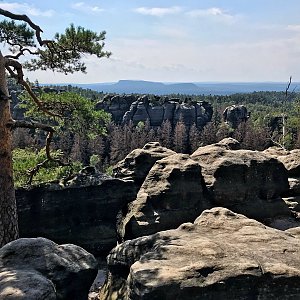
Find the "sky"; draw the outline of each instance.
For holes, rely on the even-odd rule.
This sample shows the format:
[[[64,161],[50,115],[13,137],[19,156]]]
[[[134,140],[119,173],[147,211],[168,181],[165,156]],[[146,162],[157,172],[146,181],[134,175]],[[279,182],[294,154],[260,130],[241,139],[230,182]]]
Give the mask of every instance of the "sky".
[[[36,79],[42,83],[81,83],[114,82],[121,80],[140,80],[170,82],[266,82],[273,81],[286,82],[291,75],[294,81],[300,81],[300,0],[294,0],[171,0],[113,0],[91,1],[52,0],[14,1],[0,0],[0,7],[18,14],[26,14],[44,30],[43,38],[52,38],[56,32],[63,32],[66,27],[73,23],[98,32],[106,30],[105,50],[112,52],[112,57],[99,59],[92,56],[83,58],[87,66],[87,74],[78,73],[66,75],[49,71],[40,71],[25,73],[32,82]]]

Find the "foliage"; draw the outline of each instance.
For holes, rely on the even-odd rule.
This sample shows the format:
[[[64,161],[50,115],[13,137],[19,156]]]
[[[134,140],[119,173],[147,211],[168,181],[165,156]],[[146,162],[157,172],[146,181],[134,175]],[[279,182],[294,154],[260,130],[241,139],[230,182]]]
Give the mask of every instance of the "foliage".
[[[28,27],[25,23],[19,24],[18,24],[13,20],[9,21],[5,20],[0,22],[0,42],[8,43],[7,44],[11,46],[10,50],[13,54],[14,53],[18,50],[19,50],[17,45],[24,46],[28,46],[32,47],[35,45],[34,42],[34,31],[29,28]]]
[[[43,123],[52,122],[58,134],[67,130],[72,133],[84,134],[92,138],[96,134],[102,135],[106,133],[106,126],[110,120],[110,115],[102,110],[95,110],[95,103],[92,101],[75,93],[70,92],[50,93],[44,93],[42,91],[39,97],[43,102],[46,109],[62,117],[51,118],[40,111],[36,105],[31,100],[28,94],[23,95],[20,107],[26,110],[25,116]]]
[[[29,178],[28,171],[34,168],[38,164],[46,159],[46,154],[44,148],[38,151],[29,148],[23,149],[18,148],[13,150],[13,162],[14,174],[15,186],[18,187],[25,186],[27,183]],[[68,166],[57,166],[57,164],[51,161],[47,164],[47,168],[42,168],[37,174],[34,178],[33,183],[35,185],[60,179],[67,176],[70,176],[72,173],[77,172],[82,168],[82,164],[79,162],[72,162],[72,164]],[[62,152],[60,150],[52,151],[52,156],[55,158],[59,158],[62,156]]]
[[[108,57],[112,54],[109,52],[103,51],[105,36],[106,32],[104,31],[97,33],[79,26],[76,28],[73,23],[66,29],[64,34],[56,33],[53,41],[49,42],[47,49],[38,49],[38,58],[35,58],[25,64],[25,67],[31,71],[39,69],[43,70],[52,69],[53,71],[62,72],[66,74],[80,71],[86,74],[86,68],[85,64],[81,59],[83,54],[87,53],[93,55],[95,55],[99,58],[104,57]]]

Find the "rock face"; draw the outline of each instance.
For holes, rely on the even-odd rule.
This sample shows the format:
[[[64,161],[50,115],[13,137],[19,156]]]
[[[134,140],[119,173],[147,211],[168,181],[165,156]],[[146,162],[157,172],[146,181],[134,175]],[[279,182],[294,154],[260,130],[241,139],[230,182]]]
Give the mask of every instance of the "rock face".
[[[154,102],[151,102],[148,96],[126,96],[128,95],[120,96],[121,95],[113,96],[107,95],[101,102],[97,103],[96,108],[98,109],[102,109],[112,114],[113,120],[117,123],[121,123],[125,124],[132,121],[134,125],[137,125],[139,121],[145,122],[149,120],[151,126],[156,127],[160,126],[164,121],[169,120],[174,126],[181,117],[186,125],[191,126],[194,122],[198,128],[202,128],[211,120],[213,112],[211,105],[208,102],[204,101],[196,103],[179,103],[179,99],[169,99],[156,96]]]
[[[240,123],[245,122],[249,117],[249,113],[248,115],[247,108],[243,105],[233,105],[226,108],[223,113],[223,118],[225,122],[231,125],[231,127],[236,128]]]
[[[63,185],[55,184],[46,185],[29,189],[18,189],[16,192],[20,232],[20,237],[34,237],[43,236],[52,240],[58,243],[70,243],[77,244],[94,254],[106,254],[117,244],[116,225],[116,218],[119,210],[135,199],[137,192],[133,181],[126,181],[99,174],[86,174],[90,170],[85,170],[67,181],[63,182]]]
[[[257,151],[243,150],[231,150],[227,142],[221,141],[220,143],[201,147],[192,154],[191,158],[196,161],[201,165],[205,182],[211,194],[214,206],[222,206],[260,221],[280,215],[289,215],[290,211],[280,196],[288,190],[288,176],[284,165],[274,158]]]
[[[283,148],[275,147],[270,147],[263,152],[266,153],[266,154],[276,158],[281,162],[282,162],[286,169],[287,169],[289,178],[289,190],[286,194],[285,196],[290,197],[296,197],[296,198],[300,196],[300,149],[296,149],[289,151],[281,149]]]
[[[121,179],[128,179],[133,180],[136,184],[138,188],[140,187],[147,175],[150,170],[156,161],[165,157],[175,154],[175,152],[166,148],[162,147],[158,142],[150,142],[145,145],[142,149],[136,149],[127,155],[124,160],[120,161],[113,169],[114,177]]]
[[[123,218],[118,227],[119,234],[122,240],[130,239],[144,235],[148,235],[160,231],[177,227],[184,222],[193,221],[202,211],[210,206],[209,202],[205,197],[206,188],[201,173],[201,168],[199,164],[189,158],[189,156],[184,154],[175,154],[157,161],[151,169],[139,191],[136,200],[130,203],[127,214]]]
[[[289,151],[287,151],[277,147],[272,147],[267,149],[263,152],[265,153],[272,156],[277,158],[277,159],[283,163],[288,172],[289,177],[300,177],[300,149],[296,149]]]
[[[11,242],[0,249],[0,299],[26,299],[30,300],[37,299],[44,299],[48,300],[61,299],[69,299],[86,300],[89,290],[98,271],[96,259],[89,253],[77,246],[69,244],[62,245],[58,245],[51,241],[43,238],[36,238],[34,239],[21,239]]]
[[[107,299],[140,300],[157,299],[162,300],[239,299],[300,299],[300,240],[290,234],[267,227],[256,221],[235,213],[224,208],[214,208],[204,211],[194,223],[185,223],[175,230],[170,230],[128,241],[113,249],[107,259],[110,272],[99,296],[101,300]]]

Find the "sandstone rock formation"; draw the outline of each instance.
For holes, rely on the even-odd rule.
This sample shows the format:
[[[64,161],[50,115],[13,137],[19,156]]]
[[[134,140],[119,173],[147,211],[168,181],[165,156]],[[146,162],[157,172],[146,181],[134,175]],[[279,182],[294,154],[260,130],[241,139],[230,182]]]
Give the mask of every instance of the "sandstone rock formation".
[[[227,106],[223,113],[223,117],[224,121],[234,128],[237,128],[240,123],[247,121],[247,120],[249,117],[249,113],[247,112],[247,108],[243,105],[232,105],[228,107]]]
[[[17,189],[16,194],[19,219],[20,237],[32,237],[43,236],[52,240],[58,243],[70,243],[77,244],[94,254],[106,254],[117,244],[116,225],[117,215],[120,209],[136,198],[137,191],[133,181],[127,181],[106,176],[108,175],[87,173],[92,170],[85,170],[60,184],[50,184],[28,189]]]
[[[300,240],[290,234],[270,228],[256,221],[223,208],[215,208],[204,211],[194,223],[185,223],[175,230],[170,230],[124,242],[113,249],[108,257],[109,274],[105,283],[100,292],[99,299],[147,300],[154,299],[164,300],[237,299],[300,299]]]
[[[289,190],[283,195],[286,202],[289,206],[292,211],[297,213],[296,214],[299,218],[300,208],[300,149],[296,149],[289,151],[283,149],[278,147],[270,147],[263,152],[277,159],[283,163],[288,172]]]
[[[156,161],[165,157],[175,154],[175,152],[171,150],[161,146],[158,142],[150,142],[145,145],[142,149],[136,149],[127,155],[124,159],[114,166],[113,171],[115,177],[121,179],[129,179],[134,181],[139,188],[143,182],[147,175],[150,170]]]
[[[118,226],[118,232],[122,240],[130,239],[144,235],[148,235],[160,231],[177,227],[184,222],[193,221],[202,211],[210,206],[209,202],[205,197],[206,189],[201,172],[201,168],[199,164],[191,159],[185,154],[175,154],[157,161],[151,169],[148,174],[137,195],[136,200],[129,204],[128,211]]]
[[[300,149],[296,149],[289,151],[281,149],[283,148],[276,147],[272,147],[267,149],[263,152],[265,153],[272,156],[276,158],[283,163],[288,172],[289,177],[300,177]]]
[[[281,198],[281,195],[289,189],[288,176],[284,165],[274,158],[257,151],[243,150],[230,150],[228,145],[223,141],[216,144],[201,147],[192,154],[191,158],[200,164],[206,185],[211,193],[213,205],[225,207],[242,214],[260,221],[280,215],[289,215],[290,212],[287,206]]]
[[[101,102],[97,103],[96,108],[98,109],[102,109],[112,114],[113,120],[117,123],[121,123],[125,124],[132,121],[134,125],[137,125],[140,121],[145,122],[149,120],[151,126],[156,127],[160,126],[164,121],[169,120],[174,126],[181,117],[187,126],[191,126],[194,122],[198,128],[202,128],[211,120],[213,112],[212,106],[208,102],[204,101],[196,103],[179,103],[179,99],[172,99],[156,97],[154,102],[146,95],[142,96],[124,95],[123,96],[119,95],[116,96],[106,95]]]
[[[33,239],[21,239],[11,242],[0,249],[0,299],[6,300],[21,299],[31,300],[36,299],[50,300],[59,299],[69,299],[86,300],[90,286],[97,274],[97,261],[92,255],[80,247],[70,244],[58,245],[51,241],[43,238],[37,238]]]

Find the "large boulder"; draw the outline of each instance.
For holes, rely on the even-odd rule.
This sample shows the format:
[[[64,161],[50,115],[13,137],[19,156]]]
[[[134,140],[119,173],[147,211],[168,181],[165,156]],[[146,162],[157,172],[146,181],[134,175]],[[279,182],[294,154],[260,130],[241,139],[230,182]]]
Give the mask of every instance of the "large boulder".
[[[97,260],[89,253],[78,246],[69,244],[62,245],[58,245],[51,241],[44,238],[36,238],[34,239],[21,239],[11,242],[0,249],[0,299],[26,299],[30,300],[39,299],[69,299],[86,300],[91,285],[97,274],[98,268]]]
[[[262,221],[266,219],[275,217],[279,215],[289,215],[290,211],[285,203],[280,196],[289,189],[287,172],[283,164],[276,159],[269,156],[261,152],[246,150],[231,150],[228,142],[221,141],[220,143],[201,147],[192,154],[191,158],[198,162],[202,168],[202,172],[206,184],[209,188],[214,206],[221,206],[231,209],[236,212],[244,214],[249,217]]]
[[[243,105],[233,105],[226,107],[223,113],[223,117],[224,121],[234,128],[238,127],[239,124],[246,121],[249,117],[249,113],[247,112],[247,108]]]
[[[282,162],[288,171],[289,178],[290,177],[300,177],[300,149],[295,149],[290,151],[284,150],[278,147],[271,147],[263,151],[265,153],[276,158],[281,162]]]
[[[289,190],[286,194],[285,196],[300,196],[300,149],[295,149],[290,151],[277,147],[271,147],[263,151],[265,153],[277,159],[281,162],[282,162],[286,169],[287,169],[289,178]]]
[[[20,233],[20,237],[35,237],[42,236],[50,239],[58,243],[71,243],[79,245],[95,255],[105,255],[117,244],[116,223],[118,212],[125,206],[136,198],[137,191],[133,181],[127,181],[110,177],[97,172],[93,173],[94,169],[89,167],[72,177],[59,183],[48,184],[30,188],[17,189],[16,193]]]
[[[152,234],[159,231],[178,227],[181,223],[192,221],[205,209],[210,206],[205,196],[206,189],[201,172],[201,168],[199,164],[191,159],[185,154],[175,154],[157,161],[151,169],[146,178],[137,195],[137,199],[129,204],[128,212],[126,213],[118,226],[118,232],[122,240],[131,239],[139,236]]]
[[[139,188],[143,182],[147,175],[150,170],[156,161],[165,157],[166,157],[176,153],[171,150],[161,146],[158,142],[150,142],[145,145],[142,149],[136,149],[127,155],[124,160],[120,161],[113,169],[114,177],[122,179],[129,179],[134,181]]]
[[[256,221],[223,208],[214,208],[204,211],[195,222],[182,224],[178,229],[160,232],[154,235],[142,237],[133,240],[127,241],[113,249],[107,259],[109,271],[106,282],[100,291],[99,299],[148,300],[156,299],[163,300],[238,299],[300,299],[300,240],[289,233],[270,228]]]

